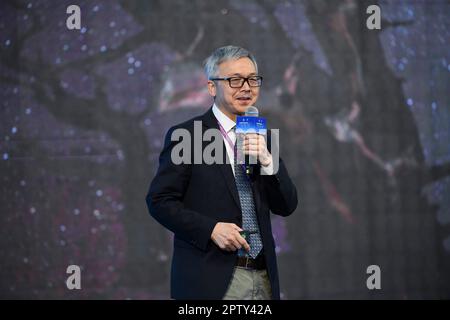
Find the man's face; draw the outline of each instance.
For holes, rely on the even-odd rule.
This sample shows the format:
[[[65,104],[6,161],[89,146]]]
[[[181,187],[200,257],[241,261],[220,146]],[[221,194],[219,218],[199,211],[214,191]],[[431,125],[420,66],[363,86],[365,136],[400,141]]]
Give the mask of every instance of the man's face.
[[[231,118],[233,118],[237,115],[242,115],[248,107],[254,105],[258,98],[259,94],[259,87],[250,87],[247,81],[241,88],[231,88],[227,80],[212,81],[208,80],[208,90],[212,97],[216,96],[215,103],[225,114]],[[219,78],[230,77],[241,77],[245,78],[256,75],[256,70],[254,65],[250,59],[246,57],[235,60],[228,60],[221,63],[218,67],[218,72],[215,77]]]

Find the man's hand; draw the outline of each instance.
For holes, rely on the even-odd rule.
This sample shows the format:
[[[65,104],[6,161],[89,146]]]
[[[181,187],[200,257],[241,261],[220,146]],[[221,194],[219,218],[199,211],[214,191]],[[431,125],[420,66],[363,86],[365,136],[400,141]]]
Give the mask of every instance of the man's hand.
[[[250,251],[250,247],[246,240],[238,233],[243,230],[236,225],[237,224],[220,222],[215,226],[211,235],[211,238],[217,246],[223,250],[230,251],[235,251],[244,247],[245,251]]]
[[[267,167],[272,161],[272,157],[267,148],[266,143],[264,136],[254,133],[250,133],[245,135],[244,146],[244,154],[253,156],[257,156],[257,160],[258,159],[262,166]]]

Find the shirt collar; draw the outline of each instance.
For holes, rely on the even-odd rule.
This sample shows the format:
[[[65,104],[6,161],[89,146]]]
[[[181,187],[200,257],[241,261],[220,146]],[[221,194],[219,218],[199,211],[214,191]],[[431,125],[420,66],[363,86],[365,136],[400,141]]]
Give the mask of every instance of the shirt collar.
[[[219,122],[223,128],[227,133],[237,124],[227,116],[214,104],[212,108],[212,110],[216,118]]]

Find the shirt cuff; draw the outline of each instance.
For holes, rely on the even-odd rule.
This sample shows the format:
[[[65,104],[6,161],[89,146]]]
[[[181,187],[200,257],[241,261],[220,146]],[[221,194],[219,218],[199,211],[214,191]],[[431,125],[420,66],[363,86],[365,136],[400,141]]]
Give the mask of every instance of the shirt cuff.
[[[259,166],[261,167],[261,175],[274,175],[273,160],[272,158],[272,160],[268,166],[262,166],[264,165]]]

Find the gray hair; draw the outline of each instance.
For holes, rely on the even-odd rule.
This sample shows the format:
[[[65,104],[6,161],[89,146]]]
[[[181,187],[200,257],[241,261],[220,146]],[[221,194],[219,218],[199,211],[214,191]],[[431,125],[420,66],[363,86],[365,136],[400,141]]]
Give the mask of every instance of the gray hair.
[[[243,48],[235,46],[230,45],[222,47],[215,50],[204,62],[204,71],[208,80],[218,75],[216,74],[219,66],[223,62],[230,60],[237,60],[246,57],[250,59],[254,65],[257,73],[258,68],[256,61],[254,57],[250,52]]]

